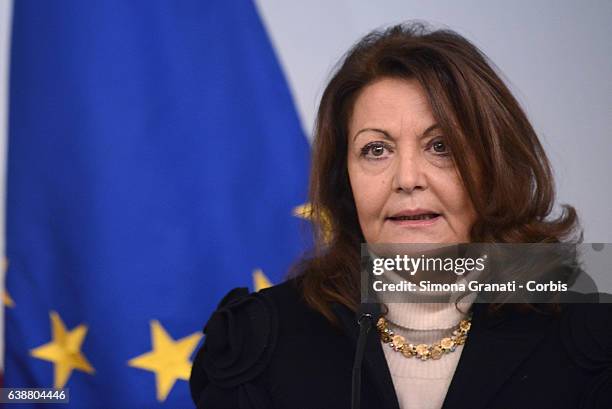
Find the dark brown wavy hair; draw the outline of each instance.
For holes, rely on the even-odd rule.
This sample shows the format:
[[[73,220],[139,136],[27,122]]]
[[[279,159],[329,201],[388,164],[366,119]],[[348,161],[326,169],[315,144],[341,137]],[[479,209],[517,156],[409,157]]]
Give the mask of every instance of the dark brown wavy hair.
[[[566,241],[579,230],[576,210],[564,204],[562,214],[554,220],[550,218],[555,198],[553,175],[548,159],[536,134],[519,104],[482,52],[461,35],[449,30],[431,30],[422,23],[406,23],[370,33],[351,48],[333,75],[322,96],[315,125],[309,193],[315,240],[314,252],[300,261],[293,269],[293,275],[298,275],[304,297],[307,303],[331,321],[336,321],[330,309],[330,303],[339,302],[354,310],[359,303],[360,244],[365,240],[360,228],[347,170],[347,127],[354,103],[363,87],[382,78],[414,79],[420,83],[428,99],[434,116],[447,138],[447,142],[464,185],[477,213],[477,219],[470,232],[470,241],[482,243],[550,243]]]

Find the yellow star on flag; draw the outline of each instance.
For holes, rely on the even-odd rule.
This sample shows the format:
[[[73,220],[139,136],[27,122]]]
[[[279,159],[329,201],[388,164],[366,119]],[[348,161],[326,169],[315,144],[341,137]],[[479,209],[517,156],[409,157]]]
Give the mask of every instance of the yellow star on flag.
[[[306,203],[299,206],[294,207],[292,212],[294,216],[313,222],[314,215],[312,207],[310,203]],[[320,222],[323,233],[323,237],[326,242],[330,242],[332,238],[332,226],[329,215],[324,210],[321,214],[321,218]]]
[[[5,289],[2,294],[2,299],[4,307],[5,306],[11,308],[15,306],[15,304],[13,300],[10,296],[7,290]],[[7,257],[3,258],[3,264],[2,268],[6,275],[8,268],[8,266],[9,262],[7,258],[5,258]]]
[[[309,220],[310,220],[312,212],[312,209],[310,203],[306,203],[301,205],[300,205],[293,208],[293,212],[292,212],[294,216]]]
[[[129,366],[155,372],[156,382],[157,400],[161,402],[165,400],[177,379],[188,380],[191,372],[192,363],[189,359],[203,335],[197,332],[176,341],[172,339],[157,320],[150,321],[153,350],[127,361]]]
[[[15,306],[15,304],[12,298],[11,298],[9,294],[5,289],[2,294],[2,299],[4,306],[11,308]]]
[[[48,343],[33,349],[30,352],[31,356],[40,359],[52,362],[54,365],[54,388],[63,388],[66,384],[73,370],[77,369],[90,374],[95,373],[94,369],[80,350],[88,329],[86,325],[82,324],[68,332],[65,325],[57,312],[51,310],[50,315],[52,335],[52,341]]]
[[[265,275],[261,269],[255,269],[252,274],[253,278],[253,284],[256,292],[261,290],[262,289],[267,288],[272,286],[272,284],[268,278]]]

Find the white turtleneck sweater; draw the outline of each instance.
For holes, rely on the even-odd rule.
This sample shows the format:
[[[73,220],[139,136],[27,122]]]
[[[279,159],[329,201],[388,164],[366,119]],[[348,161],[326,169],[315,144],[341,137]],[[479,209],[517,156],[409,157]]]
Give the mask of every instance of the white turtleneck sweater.
[[[381,341],[384,353],[389,367],[400,408],[405,409],[440,409],[443,404],[445,397],[464,347],[463,345],[458,346],[455,351],[444,355],[438,360],[430,360],[423,361],[415,357],[407,358],[401,353],[394,350],[388,344]],[[462,319],[466,318],[470,309],[475,296],[468,296],[456,305],[461,311],[457,309],[454,302],[450,303],[386,303],[388,310],[386,317],[389,322],[389,328],[399,335],[403,335],[408,343],[417,344],[423,343],[430,344],[451,336],[453,331]],[[393,273],[386,272],[386,278],[394,282],[397,276]],[[420,296],[416,295],[412,298],[416,299]],[[469,342],[469,335],[466,342]]]

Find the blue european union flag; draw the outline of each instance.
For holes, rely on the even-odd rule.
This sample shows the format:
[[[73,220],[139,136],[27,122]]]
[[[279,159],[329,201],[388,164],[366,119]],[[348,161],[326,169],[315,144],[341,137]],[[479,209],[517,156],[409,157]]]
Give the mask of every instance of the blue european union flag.
[[[255,6],[249,1],[39,1],[14,1],[10,81],[9,156],[7,204],[7,283],[5,387],[69,387],[71,408],[101,408],[192,407],[187,383],[193,354],[201,341],[201,328],[223,294],[234,286],[256,287],[279,281],[307,243],[293,210],[305,202],[309,147],[299,123],[288,88]]]

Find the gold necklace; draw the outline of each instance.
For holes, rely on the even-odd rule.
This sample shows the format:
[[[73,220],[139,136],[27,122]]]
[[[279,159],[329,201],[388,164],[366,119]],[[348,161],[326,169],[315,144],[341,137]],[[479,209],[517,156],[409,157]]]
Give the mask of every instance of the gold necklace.
[[[423,361],[430,359],[438,360],[444,355],[455,351],[458,345],[464,345],[471,326],[471,315],[466,319],[461,320],[456,329],[452,332],[452,336],[444,338],[433,344],[417,344],[407,343],[403,336],[395,334],[394,331],[388,328],[388,322],[384,317],[380,317],[377,323],[377,328],[380,334],[382,343],[388,343],[391,348],[409,358],[415,356]]]

